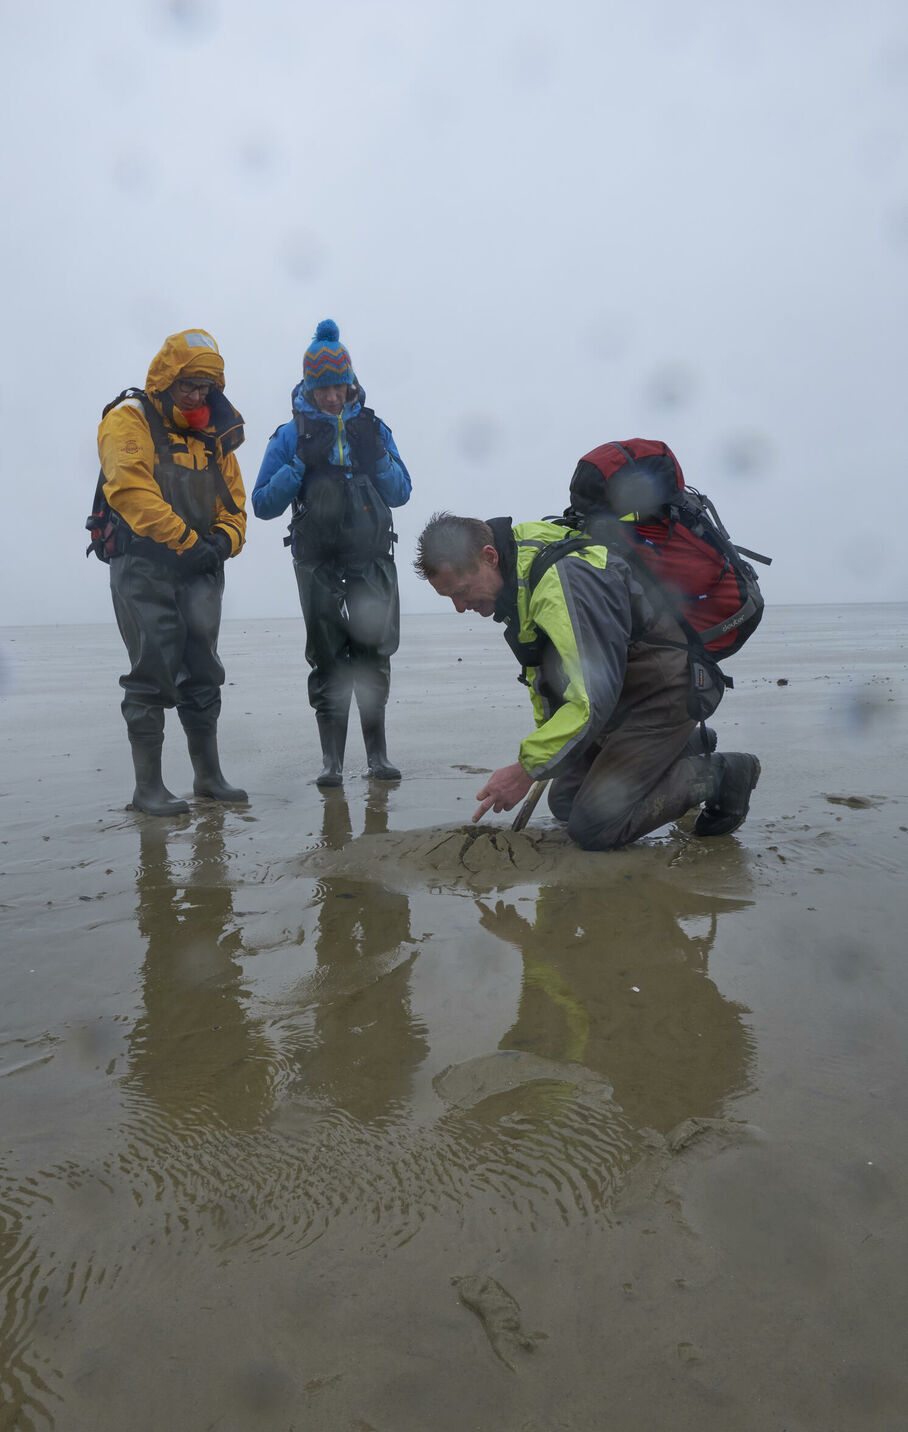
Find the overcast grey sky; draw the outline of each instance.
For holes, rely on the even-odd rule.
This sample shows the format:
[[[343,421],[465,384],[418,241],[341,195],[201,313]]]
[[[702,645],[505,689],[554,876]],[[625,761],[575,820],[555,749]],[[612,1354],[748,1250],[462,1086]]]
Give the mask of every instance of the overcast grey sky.
[[[371,403],[392,428],[415,487],[398,518],[403,609],[439,610],[438,599],[410,573],[415,536],[434,508],[528,519],[562,509],[576,458],[608,438],[661,437],[675,449],[690,482],[711,494],[736,540],[775,556],[763,586],[770,602],[908,599],[903,517],[907,477],[901,424],[908,355],[908,9],[894,0],[685,1],[539,0],[347,0],[341,5],[259,0],[56,0],[27,6],[3,0],[0,87],[5,117],[1,248],[6,340],[0,358],[0,463],[7,513],[0,624],[112,620],[105,569],[85,560],[82,527],[97,476],[96,429],[102,405],[128,384],[139,384],[165,335],[192,325],[212,331],[225,357],[229,395],[247,419],[241,466],[251,492],[268,436],[289,414],[289,393],[318,319],[335,317]],[[283,520],[261,523],[250,514],[247,551],[228,566],[226,617],[298,615]]]

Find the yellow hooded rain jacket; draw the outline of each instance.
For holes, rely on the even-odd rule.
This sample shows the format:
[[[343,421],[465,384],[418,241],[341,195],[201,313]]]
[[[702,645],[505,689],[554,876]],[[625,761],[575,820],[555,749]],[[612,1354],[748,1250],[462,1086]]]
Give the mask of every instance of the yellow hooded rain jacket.
[[[144,391],[161,419],[170,449],[168,465],[179,480],[163,484],[171,494],[182,493],[171,505],[156,477],[161,458],[140,399],[126,398],[103,418],[98,431],[98,449],[104,477],[103,492],[110,507],[139,538],[147,538],[179,554],[194,547],[205,521],[193,523],[193,513],[204,512],[208,530],[224,531],[231,544],[231,557],[244,546],[246,525],[245,492],[235,450],[243,440],[242,418],[223,397],[224,364],[214,339],[202,329],[192,329],[169,336],[149,367]],[[181,374],[207,378],[216,390],[210,397],[216,411],[209,426],[199,431],[190,428],[183,413],[175,407],[167,390]],[[182,469],[188,470],[184,487]]]

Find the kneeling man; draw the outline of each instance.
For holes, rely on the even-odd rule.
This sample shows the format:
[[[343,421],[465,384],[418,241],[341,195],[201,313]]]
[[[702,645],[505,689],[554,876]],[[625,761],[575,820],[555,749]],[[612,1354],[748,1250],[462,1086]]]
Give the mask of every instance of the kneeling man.
[[[701,836],[726,835],[743,824],[761,770],[756,756],[740,753],[706,756],[687,705],[689,682],[687,643],[670,610],[656,611],[619,555],[584,538],[566,544],[564,526],[542,521],[512,525],[510,517],[482,520],[435,513],[419,538],[415,568],[439,595],[450,598],[459,613],[471,611],[504,623],[504,638],[522,665],[534,712],[536,729],[521,742],[517,761],[494,772],[480,792],[475,822],[489,810],[509,811],[525,797],[534,781],[552,779],[548,805],[577,844],[592,851],[619,848],[702,804],[694,829]]]

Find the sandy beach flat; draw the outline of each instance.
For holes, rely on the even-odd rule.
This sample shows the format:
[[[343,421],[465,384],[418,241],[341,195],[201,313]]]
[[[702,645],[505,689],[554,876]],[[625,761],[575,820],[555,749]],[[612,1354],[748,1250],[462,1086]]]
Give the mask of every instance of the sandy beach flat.
[[[319,792],[316,729],[306,703],[301,621],[224,623],[223,768],[251,793],[248,808],[193,801],[190,815],[165,822],[136,814],[117,681],[124,662],[114,625],[0,630],[0,902],[4,995],[0,1032],[0,1430],[10,1432],[99,1428],[344,1432],[900,1432],[908,1420],[903,1328],[908,898],[908,606],[777,607],[729,669],[736,683],[716,717],[721,749],[756,751],[764,768],[748,821],[734,837],[698,842],[688,818],[615,855],[575,851],[542,803],[518,837],[505,815],[470,824],[483,774],[512,760],[530,710],[497,627],[447,615],[405,617],[388,713],[389,751],[405,778],[391,787],[368,782],[354,719],[343,790]],[[177,794],[192,790],[184,738],[168,715],[164,776]]]

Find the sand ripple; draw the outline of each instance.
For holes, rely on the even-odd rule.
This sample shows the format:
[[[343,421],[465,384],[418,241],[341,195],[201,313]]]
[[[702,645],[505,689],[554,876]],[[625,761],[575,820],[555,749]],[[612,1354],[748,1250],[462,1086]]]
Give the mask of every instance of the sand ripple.
[[[391,1118],[363,1124],[344,1111],[288,1100],[271,1128],[246,1133],[184,1122],[177,1127],[152,1101],[134,1100],[128,1138],[116,1156],[88,1166],[68,1161],[22,1179],[7,1173],[0,1194],[8,1240],[3,1341],[6,1399],[24,1410],[18,1429],[51,1425],[53,1374],[29,1362],[29,1350],[36,1325],[89,1310],[97,1293],[125,1281],[135,1298],[154,1260],[208,1246],[225,1261],[293,1257],[329,1233],[367,1245],[377,1257],[412,1240],[438,1218],[464,1223],[474,1205],[503,1231],[604,1219],[631,1154],[633,1137],[602,1080],[531,1056],[504,1059],[512,1074],[509,1086],[493,1072],[499,1056],[490,1056],[486,1069],[449,1070],[439,1081],[444,1110],[429,1128]]]

